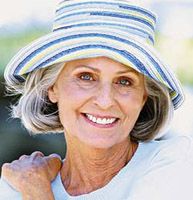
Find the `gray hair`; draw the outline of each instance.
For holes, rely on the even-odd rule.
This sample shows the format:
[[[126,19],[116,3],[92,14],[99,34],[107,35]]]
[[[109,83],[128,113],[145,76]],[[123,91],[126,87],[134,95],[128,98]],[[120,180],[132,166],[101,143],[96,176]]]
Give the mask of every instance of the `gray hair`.
[[[15,80],[10,80],[8,76],[5,73],[5,78],[7,85],[7,90],[15,94],[20,94],[21,96],[16,104],[12,106],[12,118],[20,118],[23,124],[27,130],[33,134],[46,133],[60,133],[64,131],[64,129],[60,121],[58,113],[58,109],[57,105],[51,102],[48,97],[48,88],[53,85],[64,66],[64,63],[59,63],[46,68],[37,70],[30,73],[27,77],[24,83],[18,86],[18,82]],[[146,77],[145,80],[145,84],[148,96],[147,100],[133,129],[130,134],[132,141],[145,141],[150,140],[154,138],[158,135],[160,131],[164,129],[173,111],[173,108],[169,94],[169,90],[164,86],[153,80]]]
[[[174,110],[168,88],[162,84],[157,82],[152,79],[145,77],[145,85],[147,93],[147,99],[145,104],[141,111],[139,116],[135,124],[135,125],[130,134],[133,141],[147,141],[155,138],[156,137],[161,137],[166,131],[172,119]]]

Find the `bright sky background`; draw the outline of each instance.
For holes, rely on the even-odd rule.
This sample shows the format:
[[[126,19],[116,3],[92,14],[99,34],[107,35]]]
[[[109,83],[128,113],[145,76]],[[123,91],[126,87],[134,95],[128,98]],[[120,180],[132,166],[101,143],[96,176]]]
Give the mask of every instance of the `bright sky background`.
[[[26,20],[28,20],[32,18],[36,18],[40,20],[47,21],[54,17],[54,8],[57,2],[56,0],[0,0],[0,26],[7,23],[15,22],[17,23],[22,22]]]
[[[5,26],[12,23],[17,24],[24,25],[28,21],[37,20],[42,22],[46,22],[50,23],[53,18],[56,5],[59,0],[0,0],[0,29],[3,25]],[[164,21],[162,24],[161,29],[164,33],[168,34],[174,37],[193,37],[193,27],[191,19],[193,19],[193,0],[134,0],[142,3],[143,4],[149,4],[154,3],[152,4],[160,3],[166,5],[162,9],[162,14],[167,12],[167,19],[165,18],[166,16],[161,16],[160,19],[161,22]],[[168,5],[163,3],[169,3]],[[173,6],[177,4],[179,6]]]

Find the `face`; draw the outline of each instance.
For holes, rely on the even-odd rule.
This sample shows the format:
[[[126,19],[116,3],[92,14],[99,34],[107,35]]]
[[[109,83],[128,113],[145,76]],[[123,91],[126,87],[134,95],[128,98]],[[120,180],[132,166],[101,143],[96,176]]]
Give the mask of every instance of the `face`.
[[[83,59],[68,62],[61,72],[54,85],[50,89],[49,87],[48,95],[51,101],[58,104],[59,114],[60,120],[63,126],[67,139],[69,137],[73,138],[82,143],[98,148],[108,148],[123,141],[128,139],[129,134],[133,127],[146,100],[146,94],[143,75],[124,65],[111,59],[103,57]]]

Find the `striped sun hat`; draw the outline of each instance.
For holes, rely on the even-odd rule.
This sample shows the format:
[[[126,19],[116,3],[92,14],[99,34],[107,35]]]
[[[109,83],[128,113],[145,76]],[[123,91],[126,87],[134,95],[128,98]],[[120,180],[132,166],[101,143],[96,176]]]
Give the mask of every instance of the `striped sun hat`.
[[[53,27],[53,32],[33,42],[19,51],[13,59],[11,60],[6,69],[5,74],[9,79],[19,81],[19,83],[24,81],[28,73],[38,69],[47,67],[60,62],[65,62],[77,59],[102,56],[105,56],[115,60],[133,68],[139,72],[165,85],[169,89],[171,98],[175,109],[179,107],[184,99],[180,84],[173,73],[160,57],[153,46],[155,30],[156,18],[155,14],[147,9],[136,5],[133,2],[125,0],[64,0],[59,2],[56,12]]]

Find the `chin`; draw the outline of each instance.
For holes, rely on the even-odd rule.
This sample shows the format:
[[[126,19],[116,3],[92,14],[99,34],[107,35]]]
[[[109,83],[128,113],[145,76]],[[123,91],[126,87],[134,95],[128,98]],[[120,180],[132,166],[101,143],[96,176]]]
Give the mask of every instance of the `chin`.
[[[83,141],[84,143],[92,148],[102,149],[106,149],[111,148],[116,145],[122,142],[120,141],[113,141],[109,139],[110,140],[101,140],[95,141],[97,140],[93,141]]]

